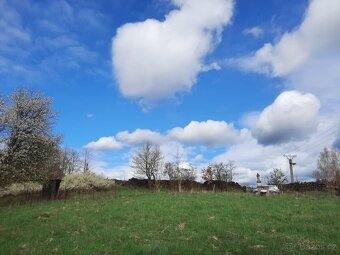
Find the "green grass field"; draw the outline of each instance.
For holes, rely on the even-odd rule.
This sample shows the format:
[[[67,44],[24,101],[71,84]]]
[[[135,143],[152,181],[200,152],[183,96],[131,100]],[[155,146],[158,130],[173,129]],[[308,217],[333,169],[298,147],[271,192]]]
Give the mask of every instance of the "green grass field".
[[[267,197],[258,197],[251,194],[237,193],[187,193],[153,192],[138,190],[123,190],[115,192],[99,193],[93,198],[91,194],[74,197],[66,201],[41,202],[30,205],[20,205],[0,208],[0,254],[7,254],[333,254],[340,254],[340,200],[333,194],[289,194]]]

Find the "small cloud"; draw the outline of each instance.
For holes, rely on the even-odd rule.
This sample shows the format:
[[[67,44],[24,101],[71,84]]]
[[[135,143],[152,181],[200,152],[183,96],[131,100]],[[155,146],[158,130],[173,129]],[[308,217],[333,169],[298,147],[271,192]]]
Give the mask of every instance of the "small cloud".
[[[92,113],[88,113],[87,112],[86,117],[90,119],[94,117],[94,114]]]
[[[243,29],[243,34],[248,35],[250,35],[256,38],[257,38],[263,35],[263,31],[264,33],[263,29],[257,26],[254,27],[245,29],[244,31]]]
[[[221,67],[218,63],[214,62],[208,65],[203,66],[201,70],[203,72],[207,72],[213,70],[221,70]]]
[[[115,137],[102,137],[96,141],[88,143],[85,147],[85,148],[99,150],[117,150],[122,148],[123,146],[123,144],[117,141],[116,141]]]
[[[54,23],[48,20],[44,19],[45,20],[41,20],[38,24],[40,27],[53,33],[55,33],[59,34],[63,32],[63,29],[61,27]]]
[[[204,160],[204,156],[201,154],[199,154],[195,156],[194,161],[203,161]]]
[[[78,45],[79,43],[71,37],[64,35],[51,38],[53,37],[44,37],[41,39],[40,40],[43,45],[48,48],[53,49],[58,49],[73,46]]]
[[[96,52],[88,50],[85,46],[71,46],[66,49],[67,53],[68,54],[72,57],[80,61],[87,62],[95,62],[98,58],[98,56]]]

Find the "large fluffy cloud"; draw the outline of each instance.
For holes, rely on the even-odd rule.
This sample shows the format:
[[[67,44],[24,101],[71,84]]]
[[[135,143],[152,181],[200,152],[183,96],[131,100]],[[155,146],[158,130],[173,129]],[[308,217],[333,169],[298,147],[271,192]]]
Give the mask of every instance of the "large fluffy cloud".
[[[241,183],[250,183],[255,184],[257,171],[262,176],[262,180],[265,181],[265,176],[274,168],[281,168],[288,177],[289,175],[289,165],[287,159],[282,155],[291,153],[297,155],[295,162],[297,163],[294,168],[294,176],[300,181],[305,181],[313,179],[313,172],[316,168],[317,159],[320,152],[325,147],[331,147],[336,138],[339,125],[338,120],[330,118],[327,116],[319,116],[319,124],[316,131],[310,136],[302,140],[294,140],[287,143],[264,145],[258,143],[257,139],[250,135],[246,137],[240,142],[226,149],[226,151],[214,157],[211,161],[218,162],[227,162],[230,160],[234,160],[237,166],[235,180]]]
[[[335,112],[339,111],[340,99],[339,81],[340,79],[340,35],[339,31],[340,23],[340,1],[336,0],[311,0],[300,25],[291,30],[286,32],[273,43],[266,43],[254,53],[244,57],[233,59],[229,59],[228,63],[235,65],[243,69],[260,73],[273,77],[280,77],[284,78],[284,84],[287,88],[316,94],[323,104],[323,107],[327,108]]]
[[[316,161],[319,153],[323,147],[337,146],[336,136],[338,121],[340,91],[339,87],[340,73],[340,36],[338,32],[340,25],[340,0],[311,0],[305,13],[302,23],[290,31],[286,32],[273,43],[266,43],[254,53],[242,58],[229,59],[229,63],[235,64],[244,69],[264,74],[270,77],[283,77],[283,83],[287,88],[297,90],[307,94],[292,91],[281,94],[272,105],[268,106],[259,114],[255,112],[244,116],[243,122],[252,128],[253,137],[248,140],[234,145],[224,153],[216,157],[215,160],[225,160],[234,159],[237,163],[243,179],[253,180],[257,171],[265,175],[272,167],[282,168],[288,174],[288,164],[284,161],[282,154],[291,152],[298,155],[296,169],[296,174],[300,180],[311,178],[316,165]],[[320,105],[318,98],[322,103],[322,108],[318,114]],[[318,95],[317,99],[309,92]],[[307,135],[316,129],[313,135]]]
[[[272,104],[264,109],[260,115],[255,125],[253,132],[254,137],[256,137],[261,144],[275,144],[303,138],[317,128],[317,119],[320,106],[319,100],[313,94],[302,94],[296,91],[287,91],[280,94]]]
[[[239,63],[242,67],[264,73],[274,76],[283,76],[294,72],[312,58],[318,57],[325,54],[339,53],[340,47],[340,35],[339,31],[340,21],[340,1],[336,0],[312,0],[307,10],[302,24],[290,32],[286,32],[276,44],[268,43],[254,53],[254,55],[239,60]]]
[[[150,101],[173,96],[176,92],[189,90],[195,82],[198,73],[207,69],[204,63],[204,57],[213,50],[214,46],[219,42],[223,27],[229,23],[233,12],[233,0],[172,0],[173,3],[178,9],[172,11],[166,16],[164,21],[160,21],[153,19],[149,19],[143,22],[125,24],[118,29],[112,43],[112,54],[113,68],[115,76],[122,94],[128,97],[145,99]]]
[[[206,120],[208,121],[197,122],[199,121],[191,121],[187,126],[183,128],[179,127],[174,128],[169,132],[169,136],[181,142],[188,143],[201,143],[212,146],[218,146],[229,145],[236,142],[241,136],[241,132],[233,127],[233,123],[229,124],[224,121]]]
[[[340,88],[339,90],[340,82],[340,49],[339,52],[333,54],[311,59],[302,67],[297,71],[293,73],[286,77],[285,81],[285,85],[290,89],[294,89],[306,92],[310,92],[318,96],[322,103],[324,109],[327,109],[327,111],[333,111],[336,117],[340,109]]]

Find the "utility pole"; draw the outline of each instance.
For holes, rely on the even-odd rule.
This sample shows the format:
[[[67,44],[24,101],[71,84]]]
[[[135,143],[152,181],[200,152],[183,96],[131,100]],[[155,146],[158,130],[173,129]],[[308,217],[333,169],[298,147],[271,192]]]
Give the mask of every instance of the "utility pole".
[[[294,183],[294,177],[293,166],[297,164],[293,162],[293,159],[298,155],[292,154],[286,154],[283,156],[287,158],[289,162],[290,168],[291,183]]]

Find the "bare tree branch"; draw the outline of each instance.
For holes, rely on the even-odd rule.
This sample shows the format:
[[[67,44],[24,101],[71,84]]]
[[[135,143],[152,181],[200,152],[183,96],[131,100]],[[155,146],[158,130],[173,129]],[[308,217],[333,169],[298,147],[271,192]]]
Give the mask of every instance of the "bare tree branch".
[[[135,153],[132,157],[131,166],[134,170],[136,175],[146,176],[148,180],[149,187],[150,189],[152,185],[152,181],[156,182],[158,177],[161,170],[162,163],[163,157],[161,151],[159,147],[147,142],[140,147]]]

